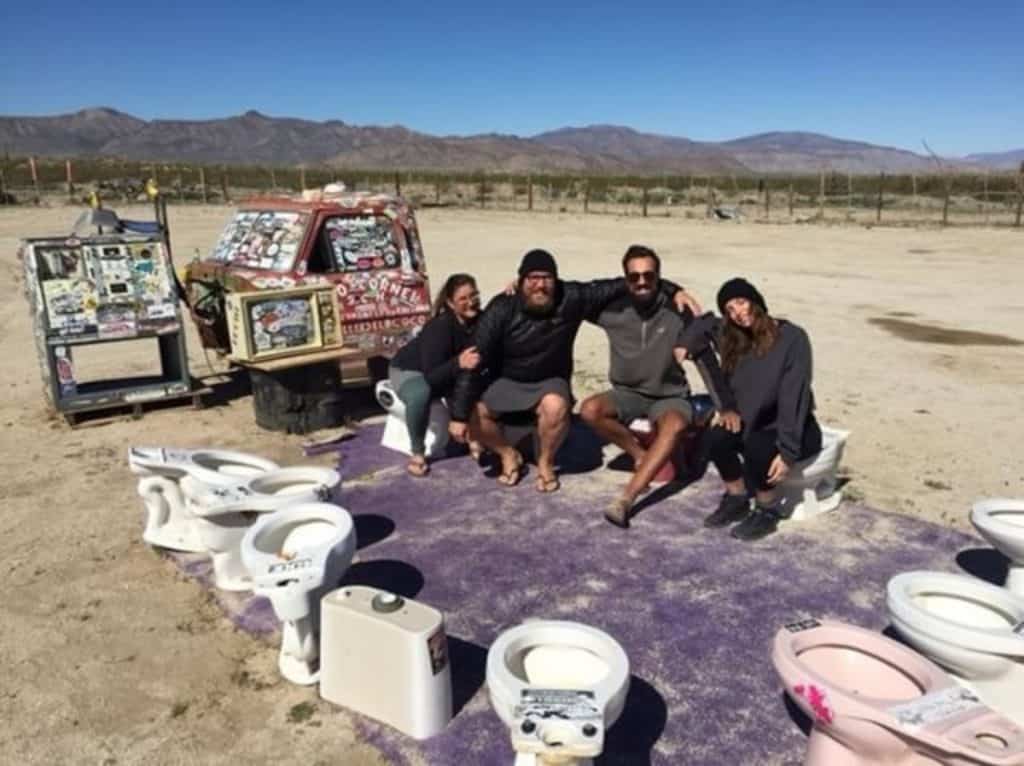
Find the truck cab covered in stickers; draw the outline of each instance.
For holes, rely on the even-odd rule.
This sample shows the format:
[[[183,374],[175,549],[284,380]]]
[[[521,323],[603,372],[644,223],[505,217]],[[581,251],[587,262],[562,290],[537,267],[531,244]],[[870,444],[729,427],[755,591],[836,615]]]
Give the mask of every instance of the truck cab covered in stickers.
[[[242,203],[227,225],[209,257],[189,265],[185,279],[190,305],[204,346],[225,354],[231,352],[224,312],[225,293],[331,284],[335,290],[341,315],[343,346],[360,351],[356,366],[347,365],[343,373],[347,383],[367,378],[366,362],[375,357],[389,357],[421,328],[430,316],[430,293],[423,252],[412,207],[403,199],[381,194],[343,192],[334,194],[315,193],[315,199],[259,198]]]

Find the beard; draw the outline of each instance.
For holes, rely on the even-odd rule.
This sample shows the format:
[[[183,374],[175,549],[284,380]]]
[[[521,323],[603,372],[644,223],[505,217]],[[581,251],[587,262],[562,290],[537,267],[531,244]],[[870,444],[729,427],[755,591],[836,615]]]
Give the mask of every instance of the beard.
[[[533,316],[543,316],[549,314],[554,306],[554,290],[549,292],[537,291],[531,293],[521,292],[522,303],[525,312]]]

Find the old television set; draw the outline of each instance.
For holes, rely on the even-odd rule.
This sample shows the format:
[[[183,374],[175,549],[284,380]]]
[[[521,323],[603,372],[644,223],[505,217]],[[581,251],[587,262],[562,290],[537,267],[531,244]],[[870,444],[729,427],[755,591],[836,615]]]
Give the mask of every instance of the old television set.
[[[231,293],[227,295],[227,321],[231,346],[230,359],[241,362],[257,362],[270,359],[318,352],[340,347],[342,343],[341,315],[333,285],[314,286]]]

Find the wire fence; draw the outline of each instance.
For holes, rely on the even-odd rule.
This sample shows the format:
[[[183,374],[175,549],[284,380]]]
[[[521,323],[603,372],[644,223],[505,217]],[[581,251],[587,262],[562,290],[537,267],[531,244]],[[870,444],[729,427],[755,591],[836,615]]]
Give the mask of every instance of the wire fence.
[[[339,180],[351,189],[401,194],[420,207],[445,207],[559,213],[750,220],[765,222],[1021,226],[1024,203],[1024,165],[1016,172],[853,175],[831,171],[787,176],[578,176],[559,174],[532,175],[356,170],[325,167],[269,167],[149,163],[92,159],[62,160],[23,158],[0,162],[0,204],[83,203],[94,193],[110,203],[143,199],[146,178],[155,180],[170,204],[229,204],[254,195],[292,194]]]

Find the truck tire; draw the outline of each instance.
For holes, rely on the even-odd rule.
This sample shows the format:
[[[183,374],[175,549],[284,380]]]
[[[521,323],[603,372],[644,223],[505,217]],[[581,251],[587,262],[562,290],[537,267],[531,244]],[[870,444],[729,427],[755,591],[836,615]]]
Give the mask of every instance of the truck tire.
[[[257,425],[267,430],[298,434],[303,434],[344,425],[344,406],[340,373],[337,364],[328,362],[271,372],[250,369],[254,412]]]

